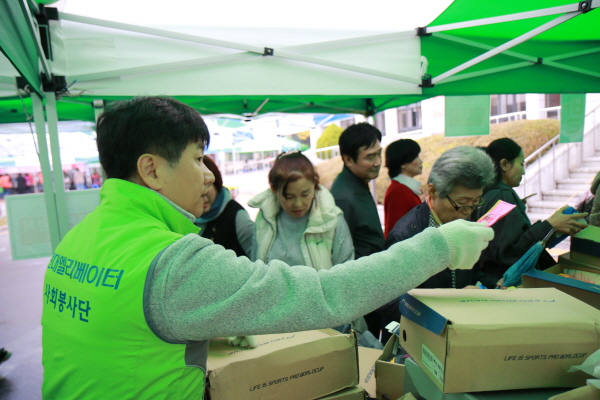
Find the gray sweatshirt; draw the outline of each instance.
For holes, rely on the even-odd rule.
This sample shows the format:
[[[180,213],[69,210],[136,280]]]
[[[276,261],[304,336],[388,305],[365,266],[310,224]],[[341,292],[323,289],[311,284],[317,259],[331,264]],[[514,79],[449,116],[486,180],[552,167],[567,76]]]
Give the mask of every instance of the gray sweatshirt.
[[[293,332],[337,326],[355,319],[398,297],[423,282],[429,277],[447,268],[450,263],[449,245],[438,229],[428,228],[419,235],[391,246],[388,250],[319,271],[309,267],[296,266],[292,268],[280,261],[271,261],[268,265],[260,261],[253,262],[245,257],[236,257],[235,253],[195,234],[186,235],[157,255],[148,272],[144,297],[144,308],[148,324],[159,337],[167,342],[178,343],[230,336]],[[194,217],[170,201],[170,203],[192,221]]]

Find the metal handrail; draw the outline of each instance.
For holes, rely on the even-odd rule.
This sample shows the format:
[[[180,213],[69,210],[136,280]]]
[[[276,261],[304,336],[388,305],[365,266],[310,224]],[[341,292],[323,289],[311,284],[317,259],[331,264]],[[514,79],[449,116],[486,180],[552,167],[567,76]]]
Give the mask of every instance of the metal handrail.
[[[554,146],[559,139],[560,135],[557,134],[556,136],[551,139],[541,147],[537,150],[528,156],[524,161],[525,166],[532,163],[539,156],[547,149],[552,146]]]
[[[552,151],[552,162],[551,162],[554,179],[556,182],[556,156],[555,152],[561,135],[556,135],[541,147],[535,151],[524,160],[524,168],[526,169],[536,161],[538,161],[537,177],[538,183],[538,194],[541,199],[542,191],[541,167],[542,155],[545,154],[550,148]],[[591,134],[594,134],[594,146],[598,145],[597,134],[599,122],[594,119],[591,129],[584,133],[584,138]],[[581,156],[583,156],[583,146],[579,143],[566,143],[566,151],[570,151],[573,146],[580,146]],[[531,175],[526,174],[523,178],[522,184],[524,192],[527,193],[527,182],[531,179]],[[585,114],[584,119],[593,114],[600,110],[600,106],[599,106]]]
[[[557,142],[559,139],[559,135],[557,135],[525,159],[525,163],[527,164],[530,160],[535,158],[536,157],[548,147],[552,145],[553,142]],[[594,113],[599,109],[600,109],[600,105],[586,114],[584,118],[586,118],[590,115]],[[542,110],[548,111],[549,110],[558,110],[562,107],[559,106],[555,107],[550,107]],[[588,134],[590,132],[588,132],[584,134]]]
[[[490,117],[490,122],[493,122],[495,119],[495,123],[501,123],[500,120],[505,119],[508,121],[522,120],[526,119],[528,113],[534,112],[541,113],[545,113],[547,119],[549,111],[559,111],[561,108],[561,106],[551,106],[553,107],[548,107],[535,110],[526,110],[509,113],[491,116]]]

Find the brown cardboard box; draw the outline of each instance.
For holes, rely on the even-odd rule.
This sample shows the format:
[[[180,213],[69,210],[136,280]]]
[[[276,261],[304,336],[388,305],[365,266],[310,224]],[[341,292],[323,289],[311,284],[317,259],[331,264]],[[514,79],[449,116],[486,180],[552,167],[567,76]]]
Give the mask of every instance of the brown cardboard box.
[[[600,257],[595,256],[583,253],[580,253],[575,251],[571,251],[569,252],[571,260],[578,262],[590,265],[597,269],[600,269]]]
[[[558,264],[543,271],[533,270],[528,272],[522,276],[523,287],[528,288],[544,288],[553,287],[578,299],[600,310],[600,285],[593,284],[557,275],[563,273],[565,269],[573,269],[591,272],[599,273],[600,271],[592,268],[570,265]]]
[[[407,358],[405,365],[405,374],[404,389],[406,393],[411,393],[419,400],[513,400],[547,400],[551,397],[568,391],[568,389],[562,388],[527,389],[462,393],[443,393],[415,362],[411,358]]]
[[[594,265],[600,267],[600,227],[590,225],[585,229],[571,237],[571,243],[570,247],[571,253],[571,257],[574,261],[578,261]]]
[[[320,398],[319,400],[366,400],[366,394],[364,390],[360,387],[353,387],[351,388],[347,388],[340,391],[324,397]]]
[[[359,386],[363,388],[368,396],[374,398],[376,393],[375,363],[381,355],[383,350],[358,346],[359,368]]]
[[[596,400],[600,399],[600,389],[597,388],[591,385],[586,385],[588,386],[581,387],[549,398],[549,400]]]
[[[400,337],[402,346],[440,389],[443,393],[455,393],[517,389],[582,386],[588,376],[584,372],[566,373],[570,366],[578,365],[600,347],[600,311],[554,288],[536,289],[490,290],[415,289],[402,297],[400,303],[402,317]]]
[[[358,384],[358,366],[355,334],[344,335],[331,329],[291,333],[256,336],[258,347],[254,349],[244,349],[228,346],[225,339],[211,340],[208,358],[206,384],[206,392],[210,400],[259,400],[277,399],[296,400],[315,399]]]
[[[386,361],[393,355],[393,352],[399,341],[398,336],[393,335],[388,341],[380,357],[376,362],[375,366],[376,386],[376,391],[377,399],[381,399],[384,394],[388,395],[390,399],[396,399],[400,397],[404,394],[404,379],[405,367],[404,365]]]
[[[397,399],[400,400],[417,400],[412,393],[408,393]]]
[[[595,271],[600,271],[600,266],[592,264],[582,261],[574,260],[572,256],[573,252],[568,252],[561,254],[558,258],[558,263],[563,265],[579,267],[584,268],[588,268]]]

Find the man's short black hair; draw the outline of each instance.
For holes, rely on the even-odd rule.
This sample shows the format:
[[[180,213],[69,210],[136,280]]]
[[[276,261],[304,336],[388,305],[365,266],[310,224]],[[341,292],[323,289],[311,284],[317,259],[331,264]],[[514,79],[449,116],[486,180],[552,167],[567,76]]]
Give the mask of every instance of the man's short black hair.
[[[369,148],[377,143],[377,141],[381,142],[382,136],[380,130],[366,122],[356,124],[353,124],[343,131],[339,139],[339,147],[341,156],[347,155],[356,162],[361,147]]]
[[[113,103],[99,116],[97,123],[97,143],[100,162],[105,171],[108,178],[116,178],[130,181],[137,171],[137,162],[140,156],[147,153],[154,154],[166,159],[172,167],[177,166],[183,152],[192,143],[202,144],[205,149],[210,139],[208,129],[199,113],[192,108],[174,99],[166,97],[140,97],[129,100]]]

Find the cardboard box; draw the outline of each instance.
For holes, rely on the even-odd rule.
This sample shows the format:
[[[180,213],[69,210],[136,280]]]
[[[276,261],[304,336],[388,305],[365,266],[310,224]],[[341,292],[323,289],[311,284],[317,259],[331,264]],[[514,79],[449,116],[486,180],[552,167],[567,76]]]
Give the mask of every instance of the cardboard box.
[[[406,393],[406,394],[399,398],[398,400],[417,400],[412,393]]]
[[[416,289],[401,297],[400,304],[402,316],[400,338],[402,346],[440,389],[443,393],[455,393],[517,389],[583,386],[588,375],[582,372],[567,373],[569,366],[578,365],[600,347],[600,311],[554,288],[535,289],[491,290]]]
[[[360,387],[353,387],[351,388],[347,388],[335,393],[325,397],[320,398],[319,400],[366,400],[366,392]]]
[[[564,265],[577,267],[584,268],[588,268],[595,271],[600,271],[600,266],[598,265],[590,264],[583,261],[577,261],[572,258],[572,252],[568,252],[561,254],[558,258],[558,263]]]
[[[404,386],[407,393],[412,393],[417,400],[519,400],[546,400],[550,397],[559,394],[563,393],[568,389],[532,389],[484,392],[464,393],[443,393],[427,375],[411,358],[406,361],[406,369]]]
[[[573,261],[574,261],[586,264],[592,266],[597,269],[600,269],[600,257],[593,256],[588,254],[576,252],[577,251],[571,251],[570,253],[569,251],[570,257]]]
[[[580,261],[596,265],[600,265],[600,227],[590,225],[585,229],[571,237],[571,243],[570,248],[573,260]]]
[[[600,399],[600,389],[597,388],[591,385],[586,386],[575,389],[569,391],[549,398],[549,400],[596,400]]]
[[[367,396],[374,398],[376,397],[376,387],[375,368],[375,364],[382,354],[383,350],[358,346],[359,372],[359,386],[365,390]]]
[[[206,381],[206,392],[209,400],[259,400],[277,399],[300,400],[315,399],[358,384],[358,365],[355,334],[344,335],[332,329],[321,330],[282,334],[256,336],[258,347],[254,349],[244,349],[228,346],[225,339],[211,340],[208,357]]]
[[[576,298],[600,310],[600,285],[597,285],[570,278],[557,275],[563,273],[565,269],[574,269],[596,273],[600,272],[591,268],[583,268],[578,266],[558,264],[543,271],[535,270],[530,271],[522,276],[523,286],[526,288],[546,288],[553,287]]]
[[[393,334],[386,344],[382,353],[375,365],[376,387],[376,395],[377,399],[381,399],[384,394],[389,396],[390,399],[397,399],[404,394],[404,375],[405,367],[403,364],[399,364],[387,361],[392,355],[399,342],[399,337]]]

